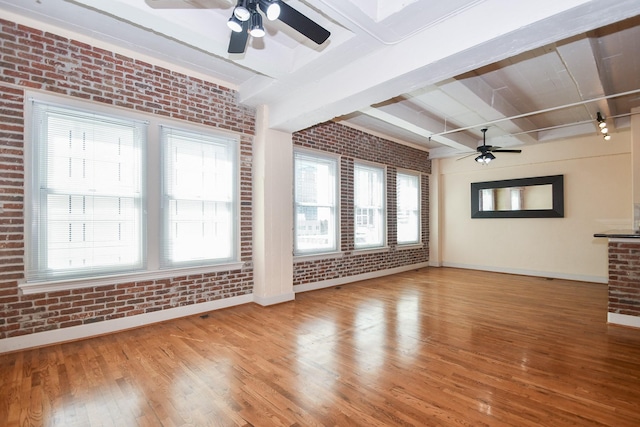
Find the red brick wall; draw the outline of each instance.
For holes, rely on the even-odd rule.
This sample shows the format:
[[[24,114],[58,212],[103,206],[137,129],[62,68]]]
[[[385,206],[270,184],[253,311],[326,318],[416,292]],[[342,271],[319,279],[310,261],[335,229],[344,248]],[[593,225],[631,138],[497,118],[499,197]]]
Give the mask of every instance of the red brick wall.
[[[610,241],[608,246],[609,268],[609,300],[608,311],[612,313],[635,316],[640,316],[640,242],[622,242]]]
[[[253,136],[255,132],[255,111],[239,104],[236,92],[227,88],[115,53],[0,19],[0,206],[0,339],[60,328],[125,317],[251,293],[253,288],[252,253],[252,170],[251,161]],[[128,283],[115,283],[105,286],[91,286],[91,281],[87,279],[87,288],[22,296],[17,286],[23,278],[25,249],[24,225],[24,143],[24,117],[23,112],[25,89],[44,91],[151,114],[164,116],[240,133],[241,177],[241,260],[247,263],[244,269]]]
[[[293,134],[294,146],[313,149],[340,155],[340,210],[341,232],[340,250],[344,253],[344,257],[295,262],[293,284],[298,285],[342,278],[426,262],[428,261],[429,198],[428,176],[431,166],[427,152],[402,145],[332,122],[328,122]],[[354,252],[355,238],[353,191],[354,187],[353,180],[354,162],[359,160],[373,162],[387,166],[387,239],[389,250],[382,252]],[[421,184],[422,192],[421,214],[422,226],[422,247],[398,250],[397,241],[396,206],[396,178],[398,169],[407,169],[423,173]]]

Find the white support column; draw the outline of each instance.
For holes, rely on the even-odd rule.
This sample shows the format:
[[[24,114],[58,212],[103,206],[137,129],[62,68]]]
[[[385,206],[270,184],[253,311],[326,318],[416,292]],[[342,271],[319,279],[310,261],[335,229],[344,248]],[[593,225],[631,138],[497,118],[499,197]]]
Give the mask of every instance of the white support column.
[[[632,174],[632,197],[634,213],[633,214],[634,221],[633,226],[635,230],[640,229],[640,107],[631,110],[631,140]]]
[[[268,129],[268,107],[262,106],[257,109],[256,132],[253,149],[253,213],[254,302],[265,306],[293,300],[295,296],[293,290],[293,230],[293,207],[293,147],[292,134]]]
[[[441,186],[440,163],[440,159],[431,159],[431,173],[429,177],[429,266],[442,267],[441,238]]]

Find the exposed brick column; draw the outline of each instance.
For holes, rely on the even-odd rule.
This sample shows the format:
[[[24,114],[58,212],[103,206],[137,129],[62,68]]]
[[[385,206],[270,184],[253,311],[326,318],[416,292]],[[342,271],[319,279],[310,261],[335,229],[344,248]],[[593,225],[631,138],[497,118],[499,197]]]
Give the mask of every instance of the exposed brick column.
[[[611,313],[634,316],[640,316],[640,242],[610,240],[608,248],[609,266],[609,300],[608,311]]]

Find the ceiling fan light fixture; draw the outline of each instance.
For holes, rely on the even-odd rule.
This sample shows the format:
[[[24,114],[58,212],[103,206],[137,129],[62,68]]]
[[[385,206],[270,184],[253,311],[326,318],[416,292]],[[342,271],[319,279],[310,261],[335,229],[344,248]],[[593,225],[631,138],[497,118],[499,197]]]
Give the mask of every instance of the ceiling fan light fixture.
[[[601,126],[601,130],[600,128],[601,133],[606,134],[608,133],[608,129],[605,123],[605,126]]]
[[[598,126],[601,128],[605,128],[606,126],[606,122],[602,121],[600,121]]]
[[[227,23],[227,26],[233,31],[238,33],[242,31],[243,28],[242,23],[234,14],[229,19]]]
[[[265,32],[262,21],[262,17],[257,11],[251,14],[251,23],[250,27],[249,34],[254,37],[263,37],[265,34]]]
[[[238,0],[237,4],[233,11],[233,15],[241,22],[245,22],[249,20],[251,16],[251,13],[248,7],[248,0]]]
[[[609,141],[611,138],[611,136],[607,134],[606,135],[605,134],[603,138],[605,141]]]
[[[475,161],[481,164],[486,165],[491,161],[495,159],[495,157],[492,153],[488,152],[484,153],[483,153],[475,158]]]
[[[259,4],[260,8],[267,17],[268,20],[272,21],[278,19],[280,15],[281,9],[280,5],[279,0],[259,0]]]

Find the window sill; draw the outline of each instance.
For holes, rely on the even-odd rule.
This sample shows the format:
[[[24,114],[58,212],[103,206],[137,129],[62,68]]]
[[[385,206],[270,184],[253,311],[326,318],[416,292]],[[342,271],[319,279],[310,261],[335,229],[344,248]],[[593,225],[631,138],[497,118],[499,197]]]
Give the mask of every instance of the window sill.
[[[389,246],[383,246],[381,247],[359,248],[354,249],[353,253],[358,255],[365,254],[382,253],[391,251]]]
[[[24,295],[77,289],[122,283],[170,278],[188,275],[195,275],[215,272],[239,270],[244,266],[244,262],[236,262],[209,266],[205,266],[182,268],[177,268],[117,275],[73,278],[74,279],[55,280],[32,282],[27,281],[19,284],[19,288]]]
[[[344,252],[328,252],[326,253],[321,253],[305,255],[300,255],[294,256],[294,262],[310,262],[320,260],[331,259],[344,258]]]
[[[399,251],[403,250],[422,249],[424,249],[424,244],[420,242],[418,243],[402,244],[398,244],[395,249]]]

